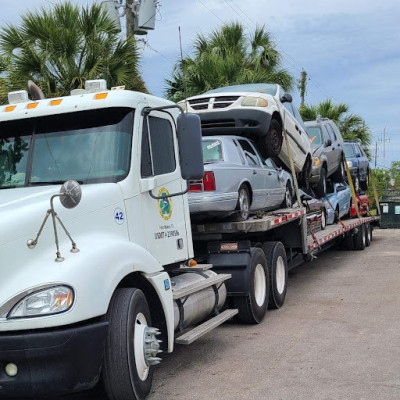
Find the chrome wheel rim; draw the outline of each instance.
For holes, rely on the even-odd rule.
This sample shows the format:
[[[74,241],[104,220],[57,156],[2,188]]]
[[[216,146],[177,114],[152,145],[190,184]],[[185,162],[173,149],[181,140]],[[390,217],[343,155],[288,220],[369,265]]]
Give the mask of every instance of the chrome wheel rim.
[[[283,259],[280,255],[277,260],[276,267],[276,287],[279,294],[283,294],[285,287],[286,279],[285,268],[285,264]]]
[[[293,207],[292,206],[291,195],[289,187],[288,188],[287,186],[285,195],[286,205],[289,208]]]
[[[266,294],[266,280],[264,268],[261,264],[258,264],[255,269],[254,282],[254,290],[255,300],[257,304],[257,305],[261,307],[265,302]]]
[[[326,226],[326,219],[324,211],[323,210],[321,217],[321,226],[323,230]]]
[[[146,328],[148,327],[146,317],[142,313],[138,313],[135,320],[134,335],[134,349],[136,370],[139,378],[143,381],[145,381],[149,374],[149,367],[146,362],[145,355],[145,346]]]
[[[239,200],[240,214],[242,218],[243,219],[247,219],[249,215],[249,201],[247,193],[245,189],[242,189],[239,194]]]

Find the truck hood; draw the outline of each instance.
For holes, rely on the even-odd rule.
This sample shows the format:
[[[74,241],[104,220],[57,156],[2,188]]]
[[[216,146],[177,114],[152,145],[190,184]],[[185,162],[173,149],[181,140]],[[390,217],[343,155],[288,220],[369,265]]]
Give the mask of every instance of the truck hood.
[[[29,187],[0,190],[0,246],[7,243],[28,235],[31,235],[33,239],[38,231],[47,211],[50,207],[50,199],[52,195],[59,193],[60,186],[55,186]],[[65,209],[61,204],[59,199],[55,199],[54,204],[55,209],[65,224],[68,221],[118,202],[122,200],[122,194],[118,184],[97,184],[95,185],[82,185],[82,201],[75,209],[69,210]],[[49,228],[50,220],[45,227]]]

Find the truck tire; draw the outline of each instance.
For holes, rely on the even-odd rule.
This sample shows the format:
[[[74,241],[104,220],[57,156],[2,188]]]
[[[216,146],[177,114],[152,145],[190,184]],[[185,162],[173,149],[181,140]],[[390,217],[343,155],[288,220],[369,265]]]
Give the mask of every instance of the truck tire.
[[[233,306],[238,309],[237,319],[242,323],[251,324],[257,324],[262,321],[266,313],[268,307],[269,291],[269,274],[267,261],[261,248],[251,248],[251,259],[248,267],[250,270],[250,295],[244,296],[232,297]]]
[[[373,240],[373,227],[370,223],[369,225],[370,233],[370,242],[374,241]]]
[[[365,246],[368,247],[370,246],[371,242],[371,226],[369,223],[365,225],[365,237],[366,235],[365,242]]]
[[[258,146],[263,157],[277,159],[281,151],[283,140],[283,133],[281,125],[277,120],[273,119],[272,118],[267,134],[261,137],[258,142]]]
[[[269,308],[277,309],[283,306],[285,299],[287,289],[288,275],[288,266],[285,248],[281,242],[266,242],[261,246],[267,260],[269,272],[270,291],[269,300]]]
[[[365,225],[363,224],[358,227],[358,231],[354,237],[354,246],[355,250],[364,250],[366,245],[366,240]]]
[[[355,249],[354,242],[354,236],[349,232],[348,232],[345,239],[346,247],[349,250],[353,250]]]
[[[134,288],[116,289],[111,301],[107,315],[109,323],[109,331],[107,337],[103,365],[103,382],[109,399],[116,400],[134,399],[139,400],[146,398],[150,393],[152,385],[154,367],[146,364],[144,353],[145,329],[151,325],[151,318],[148,303],[142,291]]]

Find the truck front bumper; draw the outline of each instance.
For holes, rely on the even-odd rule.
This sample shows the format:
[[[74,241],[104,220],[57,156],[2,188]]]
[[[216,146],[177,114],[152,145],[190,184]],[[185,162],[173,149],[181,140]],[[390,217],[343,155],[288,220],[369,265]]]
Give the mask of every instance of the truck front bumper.
[[[104,347],[108,326],[108,322],[97,322],[88,324],[60,329],[53,329],[37,331],[4,333],[0,334],[0,398],[24,398],[44,396],[48,397],[85,390],[94,387],[99,379]],[[16,364],[18,372],[14,378],[6,374],[6,366],[11,363]]]

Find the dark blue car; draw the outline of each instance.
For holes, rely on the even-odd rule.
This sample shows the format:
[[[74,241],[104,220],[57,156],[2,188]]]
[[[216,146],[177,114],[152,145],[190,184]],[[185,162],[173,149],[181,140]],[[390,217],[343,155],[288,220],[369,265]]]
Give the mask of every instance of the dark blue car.
[[[363,150],[361,146],[358,142],[344,142],[344,152],[349,169],[353,180],[355,192],[359,193],[361,188],[364,192],[368,188],[369,170],[369,162],[368,158]]]

